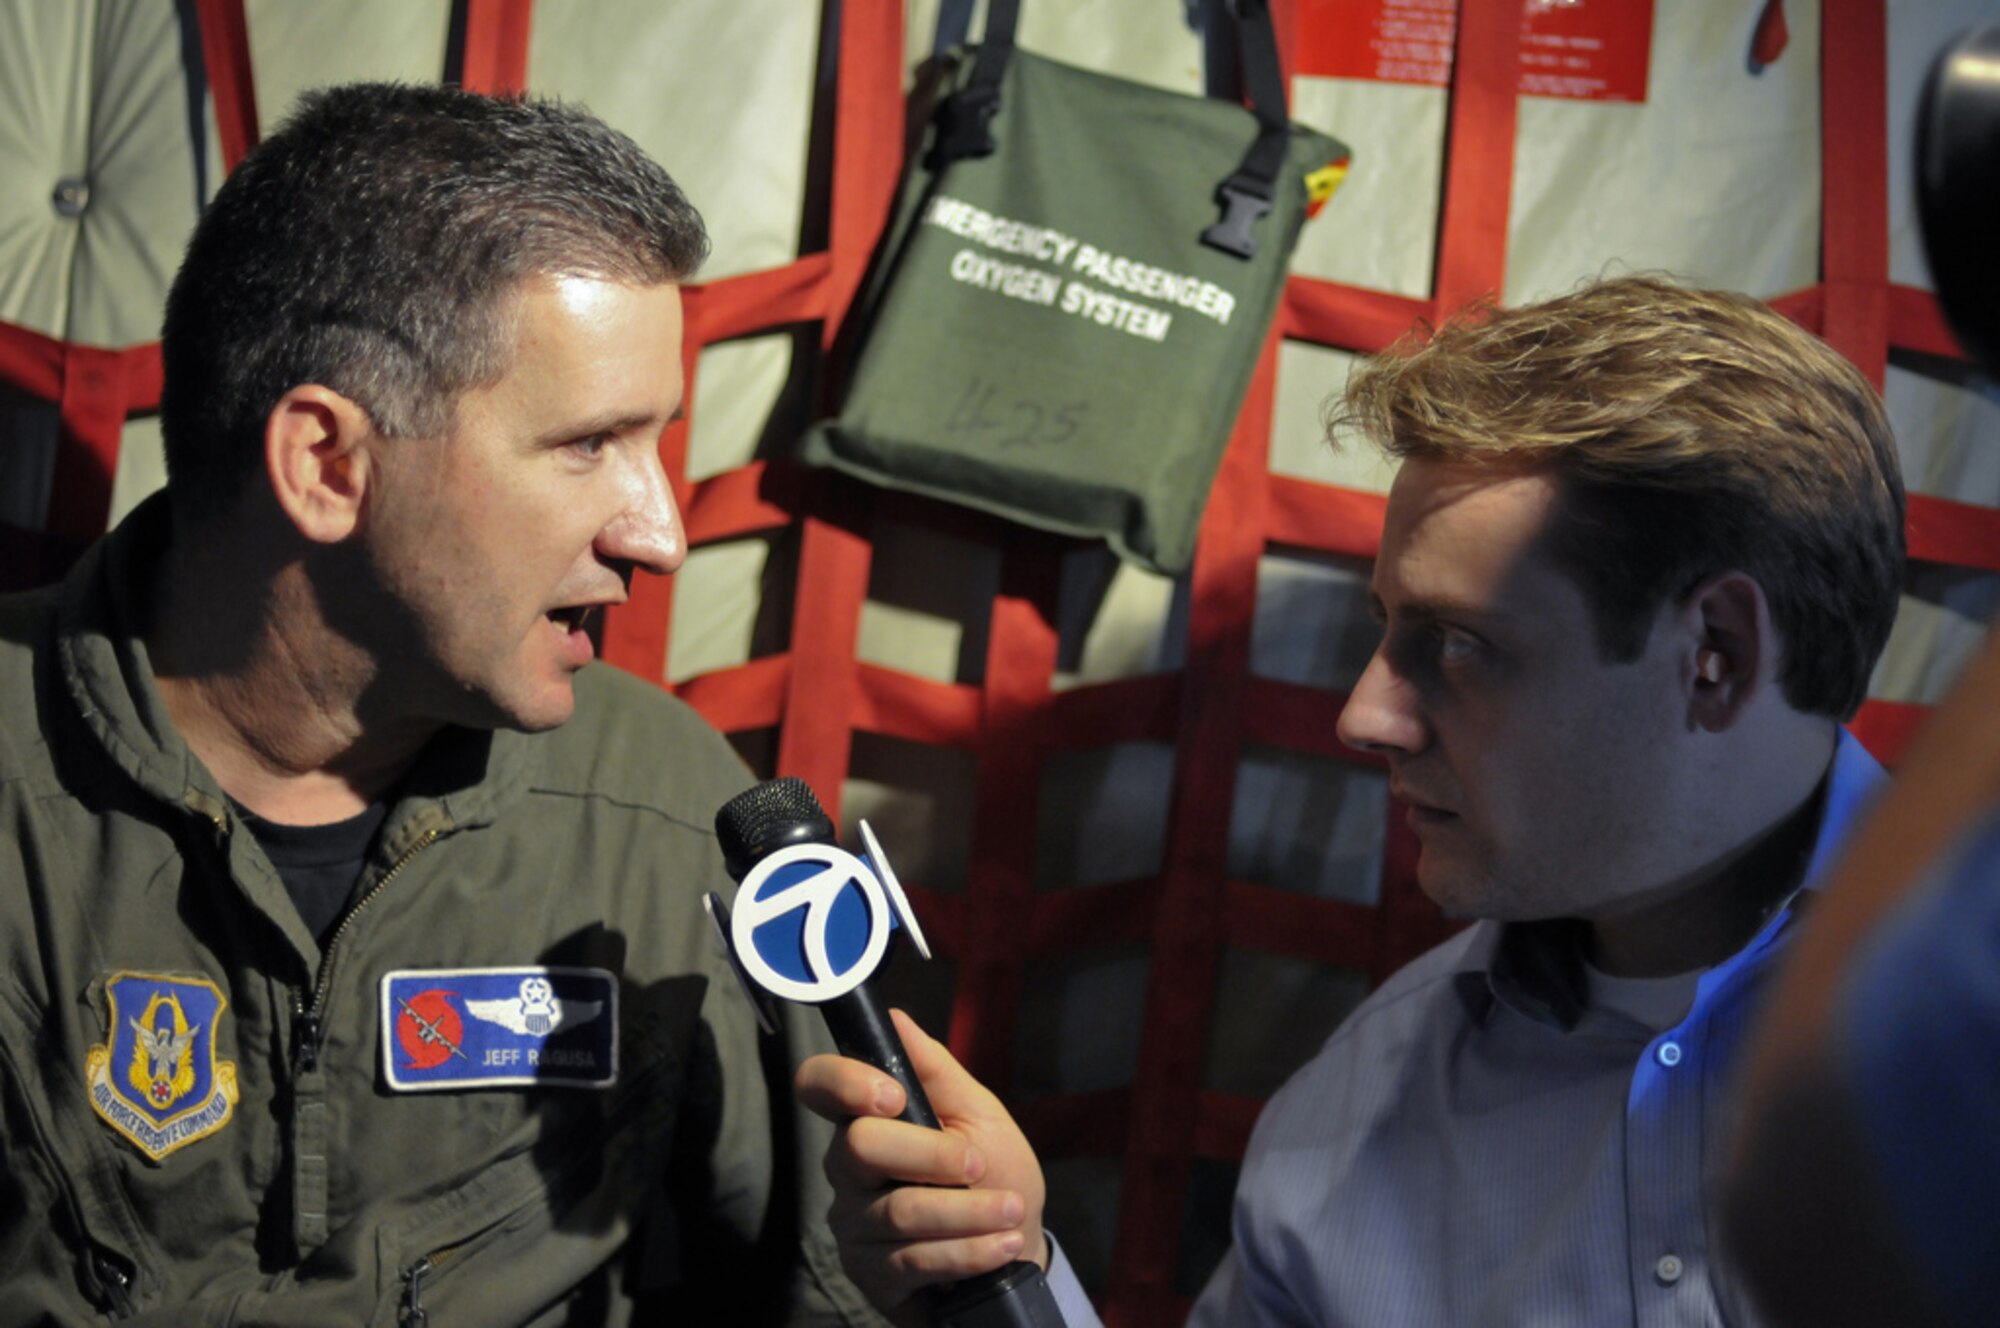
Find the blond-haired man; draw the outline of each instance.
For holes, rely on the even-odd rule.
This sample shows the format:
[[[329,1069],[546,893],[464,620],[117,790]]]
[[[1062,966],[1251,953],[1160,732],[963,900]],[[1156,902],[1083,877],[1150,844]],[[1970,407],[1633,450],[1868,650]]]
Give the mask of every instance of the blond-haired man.
[[[1903,552],[1903,491],[1879,399],[1833,351],[1749,298],[1626,277],[1519,310],[1480,309],[1375,361],[1351,381],[1342,414],[1399,459],[1370,597],[1384,635],[1338,723],[1347,744],[1382,756],[1420,844],[1419,885],[1448,909],[1478,921],[1386,982],[1268,1105],[1248,1149],[1235,1203],[1234,1244],[1194,1311],[1197,1324],[1443,1325],[1745,1323],[1752,1313],[1710,1252],[1703,1200],[1722,1155],[1726,1074],[1759,986],[1797,922],[1800,896],[1882,774],[1840,724],[1856,710],[1896,609]],[[1031,1151],[991,1099],[912,1026],[913,1058],[949,1131],[930,1136],[891,1120],[898,1094],[858,1063],[818,1057],[798,1077],[809,1106],[852,1121],[828,1157],[845,1260],[881,1307],[902,1310],[922,1286],[996,1264],[1016,1250],[1049,1261],[1072,1325],[1094,1316],[1040,1228],[1042,1181]],[[889,1179],[944,1185],[973,1175],[973,1189],[883,1188]]]

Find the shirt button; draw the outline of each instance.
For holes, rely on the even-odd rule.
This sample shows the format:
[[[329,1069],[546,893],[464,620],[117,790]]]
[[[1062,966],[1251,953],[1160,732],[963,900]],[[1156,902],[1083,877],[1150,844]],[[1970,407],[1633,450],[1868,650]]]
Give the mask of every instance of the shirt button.
[[[1676,1255],[1665,1255],[1658,1260],[1654,1269],[1657,1280],[1663,1285],[1671,1286],[1681,1278],[1685,1271],[1685,1265]]]
[[[1678,1043],[1673,1041],[1665,1041],[1658,1046],[1655,1053],[1658,1061],[1661,1065],[1670,1068],[1679,1064],[1682,1058],[1682,1049]]]

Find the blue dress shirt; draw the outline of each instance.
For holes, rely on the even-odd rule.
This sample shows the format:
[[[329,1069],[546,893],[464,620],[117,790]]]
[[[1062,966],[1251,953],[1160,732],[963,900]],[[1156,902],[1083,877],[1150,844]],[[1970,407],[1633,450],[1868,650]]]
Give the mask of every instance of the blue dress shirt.
[[[1235,1199],[1232,1249],[1217,1269],[1189,1319],[1193,1326],[1314,1325],[1318,1328],[1474,1328],[1752,1324],[1746,1304],[1714,1266],[1705,1199],[1725,1158],[1728,1071],[1748,1029],[1754,998],[1795,917],[1797,896],[1783,904],[1744,948],[1700,977],[1692,1007],[1677,1025],[1658,1034],[1622,1014],[1585,1005],[1574,922],[1474,925],[1408,965],[1377,990],[1265,1107],[1249,1144]],[[1841,733],[1806,880],[1817,879],[1884,773],[1858,742]],[[1059,1252],[1050,1279],[1071,1328],[1099,1322]]]

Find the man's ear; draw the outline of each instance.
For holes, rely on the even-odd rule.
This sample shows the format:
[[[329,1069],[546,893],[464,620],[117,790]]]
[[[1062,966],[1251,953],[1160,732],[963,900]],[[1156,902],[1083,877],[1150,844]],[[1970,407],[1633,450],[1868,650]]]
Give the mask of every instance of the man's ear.
[[[290,389],[279,399],[267,419],[265,437],[266,468],[279,507],[304,537],[318,543],[336,543],[350,536],[359,525],[373,457],[366,443],[375,433],[367,412],[350,398],[318,384],[305,384]]]
[[[1768,674],[1777,664],[1777,647],[1767,601],[1759,583],[1745,571],[1727,571],[1703,580],[1683,599],[1677,616],[1683,645],[1681,666],[1688,703],[1690,726],[1718,733],[1732,727],[1761,688],[1774,680]]]

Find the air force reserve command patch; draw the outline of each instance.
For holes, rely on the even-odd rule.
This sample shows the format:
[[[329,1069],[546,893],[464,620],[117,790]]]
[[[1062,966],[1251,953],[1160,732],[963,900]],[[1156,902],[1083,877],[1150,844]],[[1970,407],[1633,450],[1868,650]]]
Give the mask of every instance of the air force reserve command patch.
[[[617,1075],[617,980],[608,970],[570,967],[514,967],[486,969],[408,970],[389,973],[381,981],[381,1019],[384,1069],[388,1087],[400,1092],[509,1086],[611,1087]]]
[[[156,1162],[178,1149],[220,1130],[229,1121],[238,1096],[235,1063],[215,1059],[215,1037],[226,1001],[214,983],[205,979],[119,972],[106,981],[110,1041],[92,1047],[86,1057],[86,1076],[92,1108],[114,1129]]]

